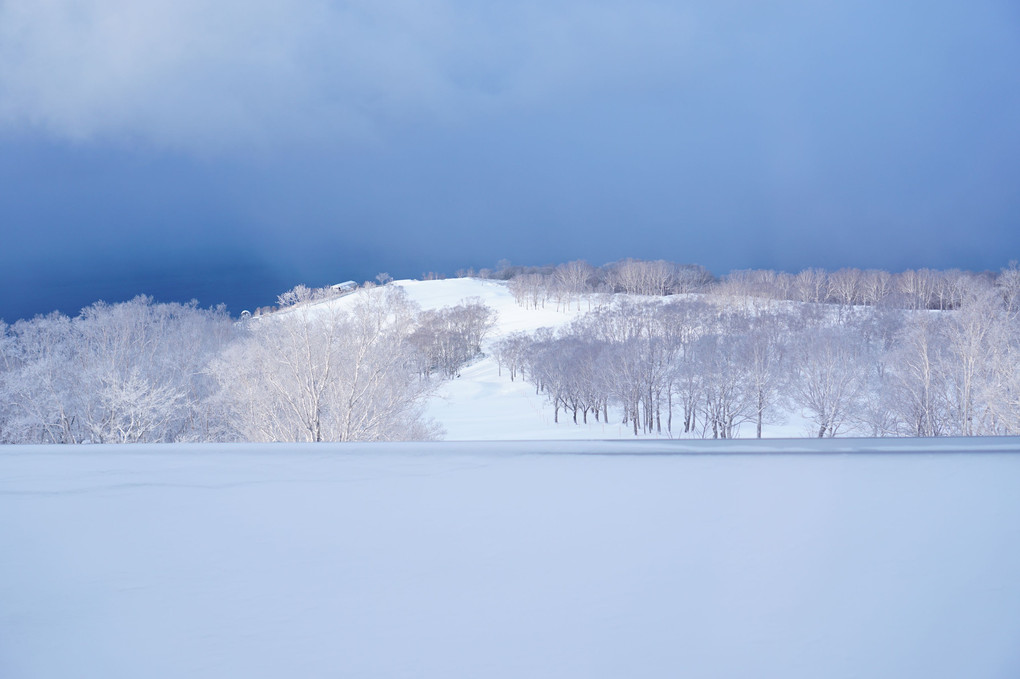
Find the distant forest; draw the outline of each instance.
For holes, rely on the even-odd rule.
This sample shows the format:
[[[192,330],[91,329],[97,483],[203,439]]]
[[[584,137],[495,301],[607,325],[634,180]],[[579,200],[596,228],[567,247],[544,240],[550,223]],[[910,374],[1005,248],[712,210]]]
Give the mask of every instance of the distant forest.
[[[593,266],[583,260],[544,266],[517,266],[503,260],[495,269],[463,269],[456,276],[512,281],[515,292],[533,303],[545,304],[567,296],[598,293],[622,293],[651,296],[662,296],[695,293],[853,306],[862,305],[904,309],[952,310],[960,307],[972,290],[998,288],[1011,306],[1015,306],[1020,290],[1020,269],[1015,261],[999,272],[970,272],[957,269],[944,270],[922,269],[893,273],[882,270],[846,268],[830,272],[814,267],[795,273],[759,269],[737,270],[718,278],[701,265],[675,263],[663,260],[649,261],[626,259],[601,266]],[[423,279],[442,278],[438,274],[423,274]]]
[[[235,321],[221,308],[155,303],[145,296],[119,304],[96,303],[72,318],[58,313],[0,325],[0,443],[98,443],[117,442],[421,440],[442,435],[423,415],[424,404],[438,383],[487,352],[510,380],[524,379],[547,398],[560,427],[591,420],[624,422],[636,434],[721,438],[762,434],[763,426],[798,413],[813,424],[812,435],[923,436],[1020,434],[1020,272],[1015,263],[999,272],[915,270],[898,273],[872,270],[736,271],[717,279],[701,266],[629,259],[598,267],[579,261],[545,267],[500,266],[458,274],[504,281],[520,306],[585,312],[561,329],[488,337],[497,319],[481,300],[468,300],[447,309],[421,311],[385,273],[363,287],[346,305],[315,303],[347,295],[347,290],[296,288],[281,294],[275,305]]]

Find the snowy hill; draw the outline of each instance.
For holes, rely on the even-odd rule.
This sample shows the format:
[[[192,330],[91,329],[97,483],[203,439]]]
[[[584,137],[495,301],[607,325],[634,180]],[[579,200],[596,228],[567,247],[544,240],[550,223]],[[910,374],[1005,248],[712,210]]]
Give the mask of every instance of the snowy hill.
[[[462,370],[459,377],[443,384],[431,401],[427,413],[444,427],[446,440],[610,439],[633,436],[624,425],[554,423],[552,407],[544,394],[536,394],[533,386],[521,380],[511,381],[499,368],[489,350],[486,355]],[[555,328],[568,323],[582,313],[573,307],[568,311],[557,311],[550,306],[544,309],[526,309],[516,303],[504,283],[471,279],[455,279],[438,281],[402,281],[398,283],[424,310],[453,305],[466,298],[477,297],[497,313],[497,321],[482,350],[490,349],[493,343],[513,332],[533,332],[543,327]]]
[[[505,282],[465,278],[425,281],[401,280],[390,284],[401,288],[424,310],[453,306],[466,299],[478,298],[497,313],[496,323],[483,346],[484,356],[463,369],[459,377],[442,384],[431,400],[427,412],[445,431],[444,440],[533,440],[634,438],[628,428],[618,422],[609,424],[595,423],[575,425],[571,422],[554,423],[552,406],[544,394],[536,394],[533,386],[519,379],[514,381],[500,371],[489,350],[495,342],[513,332],[533,332],[544,327],[559,328],[587,311],[586,303],[579,312],[574,304],[567,310],[556,310],[552,304],[543,309],[527,309],[516,303]],[[358,300],[356,294],[323,304],[349,305]]]
[[[430,401],[427,414],[439,423],[445,432],[444,439],[454,441],[491,440],[633,439],[634,434],[615,412],[609,424],[594,421],[576,424],[566,418],[555,424],[552,406],[545,394],[536,394],[533,385],[519,379],[514,381],[500,371],[490,352],[495,341],[515,332],[533,332],[543,327],[558,328],[583,315],[591,307],[586,301],[558,310],[553,302],[540,309],[525,308],[516,303],[505,282],[465,278],[430,281],[396,281],[390,284],[405,290],[410,298],[424,310],[453,306],[467,299],[478,298],[497,313],[496,323],[483,346],[484,356],[463,369],[458,378],[444,382]],[[790,413],[786,424],[766,426],[765,437],[802,437],[808,428],[797,413]],[[356,294],[341,299],[320,304],[347,306],[358,300]],[[644,438],[656,438],[655,434],[640,434]]]

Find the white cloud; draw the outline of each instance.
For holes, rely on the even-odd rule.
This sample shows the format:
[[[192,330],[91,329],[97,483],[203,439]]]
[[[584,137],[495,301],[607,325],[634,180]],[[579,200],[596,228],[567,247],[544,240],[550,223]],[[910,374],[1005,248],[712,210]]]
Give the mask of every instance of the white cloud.
[[[494,107],[529,106],[639,79],[665,77],[683,67],[677,47],[689,32],[690,22],[679,12],[654,2],[526,2],[507,5],[450,0],[425,3],[406,0],[247,0],[7,0],[0,5],[0,124],[9,129],[36,128],[59,138],[133,140],[191,151],[300,140],[351,139],[370,136],[401,120],[456,120]]]

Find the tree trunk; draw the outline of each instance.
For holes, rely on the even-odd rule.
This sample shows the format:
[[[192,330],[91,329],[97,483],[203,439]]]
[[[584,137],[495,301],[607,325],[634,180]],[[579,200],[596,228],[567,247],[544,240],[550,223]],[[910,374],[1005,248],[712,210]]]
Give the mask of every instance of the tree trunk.
[[[672,389],[670,388],[667,393],[667,432],[670,436],[672,433]]]

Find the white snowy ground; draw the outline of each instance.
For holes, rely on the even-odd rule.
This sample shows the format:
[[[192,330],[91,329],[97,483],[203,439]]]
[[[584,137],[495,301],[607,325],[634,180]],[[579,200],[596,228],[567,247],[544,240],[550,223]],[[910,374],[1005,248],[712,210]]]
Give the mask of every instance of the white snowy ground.
[[[827,677],[1014,678],[1020,670],[1020,440],[841,441],[455,443],[274,445],[0,447],[0,678],[383,677],[467,678],[780,677],[787,679]]]

